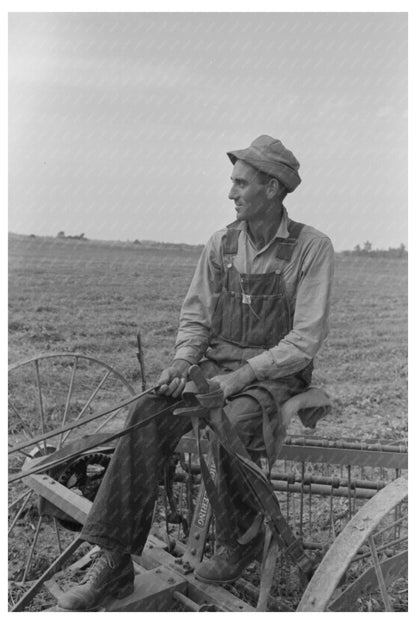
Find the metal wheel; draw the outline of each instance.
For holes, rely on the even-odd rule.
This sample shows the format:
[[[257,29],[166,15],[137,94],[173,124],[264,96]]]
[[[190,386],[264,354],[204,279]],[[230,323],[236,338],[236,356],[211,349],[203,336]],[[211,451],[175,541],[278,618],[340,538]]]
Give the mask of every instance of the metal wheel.
[[[332,544],[308,585],[298,606],[297,611],[392,611],[403,610],[397,597],[407,592],[407,476],[402,476],[385,487],[364,505],[348,523]],[[393,601],[390,590],[395,586]]]
[[[9,367],[9,447],[36,438],[33,444],[10,456],[9,469],[11,473],[21,472],[36,459],[72,444],[84,436],[101,432],[110,432],[120,428],[127,414],[128,407],[124,407],[86,425],[78,426],[77,422],[89,415],[107,410],[135,394],[134,389],[122,375],[109,365],[95,358],[75,353],[52,353],[35,357]],[[9,520],[10,608],[14,608],[26,594],[34,584],[58,556],[58,562],[51,565],[57,566],[70,556],[78,545],[76,532],[82,525],[63,502],[64,497],[49,491],[42,475],[33,475],[9,485]],[[93,500],[110,458],[112,447],[108,445],[104,448],[95,449],[48,472],[54,480],[77,495]],[[73,429],[46,439],[46,433],[72,423],[77,426]]]

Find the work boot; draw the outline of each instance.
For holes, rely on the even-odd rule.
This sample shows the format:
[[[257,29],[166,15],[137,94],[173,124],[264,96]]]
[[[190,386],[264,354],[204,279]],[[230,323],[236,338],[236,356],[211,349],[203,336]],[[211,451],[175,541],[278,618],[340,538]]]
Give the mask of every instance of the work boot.
[[[58,601],[58,608],[69,611],[95,611],[108,597],[122,598],[133,592],[134,586],[134,569],[130,555],[102,549],[93,555],[94,561],[81,583],[63,594]]]
[[[263,542],[263,534],[244,545],[237,544],[232,546],[222,545],[218,547],[214,556],[204,561],[195,569],[194,574],[197,579],[206,583],[223,584],[234,582],[241,576],[245,569],[251,562],[262,554]]]

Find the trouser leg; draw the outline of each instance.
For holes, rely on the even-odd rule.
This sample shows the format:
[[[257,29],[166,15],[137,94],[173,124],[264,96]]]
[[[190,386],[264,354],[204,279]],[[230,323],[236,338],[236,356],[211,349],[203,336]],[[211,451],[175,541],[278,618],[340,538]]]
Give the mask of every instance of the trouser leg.
[[[104,548],[117,550],[121,552],[140,554],[145,544],[151,525],[159,478],[166,460],[176,447],[180,439],[191,427],[188,418],[173,415],[172,411],[181,404],[177,400],[157,395],[148,395],[135,403],[129,413],[126,426],[130,426],[151,415],[165,410],[145,425],[120,438],[93,505],[81,534],[83,540],[99,545]]]
[[[215,518],[216,526],[216,539],[219,544],[228,544],[236,542],[237,538],[243,534],[252,523],[258,511],[242,476],[238,461],[226,452],[218,439],[214,438],[212,442],[212,448],[217,471],[216,479],[218,498],[223,511],[222,518]],[[262,446],[262,410],[256,401],[247,397],[241,397],[228,404],[225,409],[226,414],[254,462],[259,458],[258,448]],[[250,442],[254,442],[255,451]]]
[[[214,439],[212,443],[217,472],[217,487],[218,495],[225,512],[221,521],[216,520],[216,530],[218,543],[223,544],[236,542],[252,524],[257,514],[261,511],[256,500],[243,478],[239,462],[225,451],[218,440]],[[263,410],[259,402],[249,396],[241,395],[231,401],[225,406],[224,410],[254,462],[258,461],[261,456],[265,456],[266,449],[264,439]],[[303,390],[304,383],[292,378],[288,383],[276,384],[274,395],[278,400],[277,404],[281,405],[292,396]],[[271,428],[275,445],[279,446],[284,440],[286,433],[286,429],[280,418],[280,410],[276,409],[276,413],[273,419]]]

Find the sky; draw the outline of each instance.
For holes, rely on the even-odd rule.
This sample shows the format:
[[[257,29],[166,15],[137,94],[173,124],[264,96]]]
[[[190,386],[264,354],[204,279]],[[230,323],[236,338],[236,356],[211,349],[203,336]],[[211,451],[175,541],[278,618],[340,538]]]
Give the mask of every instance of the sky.
[[[396,247],[407,242],[407,16],[405,12],[299,13],[166,13],[9,13],[9,143],[8,164],[9,232],[55,236],[59,231],[101,240],[150,240],[195,244],[205,243],[212,232],[235,219],[233,204],[227,197],[232,167],[225,151],[247,147],[257,135],[268,134],[281,140],[299,159],[302,184],[284,201],[290,216],[329,234],[338,252],[369,240],[374,248]]]

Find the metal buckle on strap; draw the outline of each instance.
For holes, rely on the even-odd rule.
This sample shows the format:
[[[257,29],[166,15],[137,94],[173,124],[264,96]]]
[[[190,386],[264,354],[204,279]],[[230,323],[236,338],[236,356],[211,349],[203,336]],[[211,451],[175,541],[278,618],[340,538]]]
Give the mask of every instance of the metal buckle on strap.
[[[302,543],[299,539],[295,539],[288,545],[286,545],[286,552],[296,563],[300,567],[304,573],[308,573],[312,568],[312,563],[305,553],[303,547]]]

